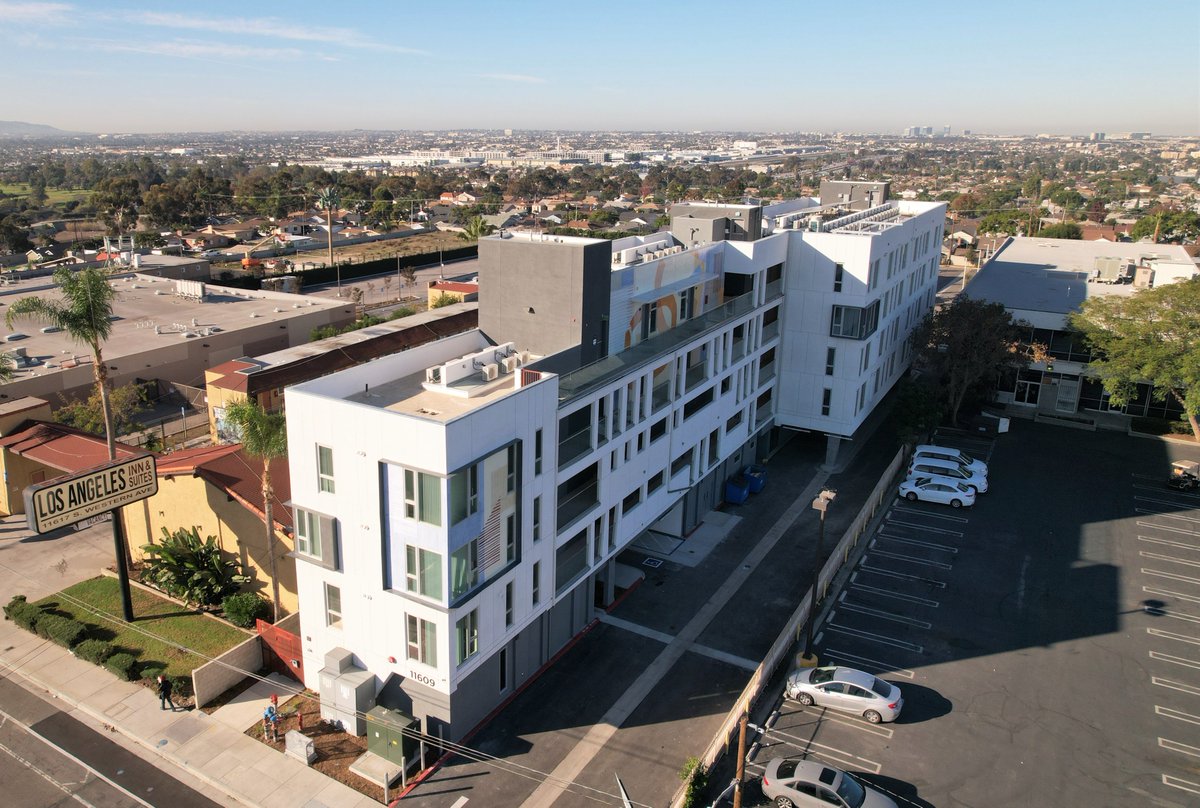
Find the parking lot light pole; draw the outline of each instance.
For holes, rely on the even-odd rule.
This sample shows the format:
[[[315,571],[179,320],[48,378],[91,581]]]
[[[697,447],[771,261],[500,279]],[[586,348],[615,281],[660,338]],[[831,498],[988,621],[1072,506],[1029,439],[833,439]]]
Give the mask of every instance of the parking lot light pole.
[[[814,555],[810,605],[807,623],[806,638],[804,649],[804,657],[810,660],[814,658],[813,651],[813,633],[816,616],[817,593],[821,566],[825,519],[828,506],[836,497],[836,490],[825,486],[812,502],[811,507],[820,513],[818,536]]]

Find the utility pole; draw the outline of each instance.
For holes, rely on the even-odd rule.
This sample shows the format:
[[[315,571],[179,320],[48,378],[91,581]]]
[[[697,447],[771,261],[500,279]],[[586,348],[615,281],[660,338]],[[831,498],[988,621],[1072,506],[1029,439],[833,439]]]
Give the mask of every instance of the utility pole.
[[[733,800],[733,808],[742,808],[743,782],[746,751],[746,735],[748,719],[748,713],[744,711],[741,716],[739,723],[739,738],[735,785]]]

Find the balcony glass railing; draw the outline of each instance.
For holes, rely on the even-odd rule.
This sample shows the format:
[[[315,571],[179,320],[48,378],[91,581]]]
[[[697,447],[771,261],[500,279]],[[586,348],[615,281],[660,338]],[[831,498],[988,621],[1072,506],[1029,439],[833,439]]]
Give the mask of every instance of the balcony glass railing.
[[[669,381],[658,384],[653,388],[652,397],[652,411],[656,413],[669,404],[671,400],[671,383]]]
[[[585,454],[591,450],[590,428],[585,428],[560,439],[558,447],[558,467],[562,468]]]
[[[706,378],[704,363],[699,363],[687,369],[685,375],[685,379],[686,391],[690,392]]]
[[[753,311],[755,307],[753,294],[744,294],[666,331],[649,338],[626,350],[559,376],[559,398],[561,402],[576,398],[632,373],[682,345],[724,325],[730,320]]]
[[[575,490],[560,497],[557,510],[557,529],[560,534],[569,528],[598,504],[598,483],[593,483],[580,489]]]
[[[780,321],[778,320],[763,326],[762,333],[762,340],[764,344],[778,336],[780,329]]]
[[[775,378],[778,366],[778,362],[772,362],[760,368],[759,377],[759,385],[762,386],[766,384]]]

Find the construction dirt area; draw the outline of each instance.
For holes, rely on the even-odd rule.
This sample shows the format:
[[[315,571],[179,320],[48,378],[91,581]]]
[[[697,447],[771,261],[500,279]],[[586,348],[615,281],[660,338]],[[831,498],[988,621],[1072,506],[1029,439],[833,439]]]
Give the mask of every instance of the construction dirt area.
[[[440,250],[447,250],[468,246],[469,242],[462,240],[456,232],[432,231],[411,236],[340,247],[335,245],[334,256],[335,262],[354,264],[380,259],[416,254],[436,253]],[[322,245],[317,248],[302,251],[288,257],[293,263],[306,268],[327,265],[327,248]],[[213,265],[223,267],[228,264],[239,264],[241,258],[233,258],[225,261],[215,260]],[[235,246],[224,249],[227,254],[236,254],[239,248]]]

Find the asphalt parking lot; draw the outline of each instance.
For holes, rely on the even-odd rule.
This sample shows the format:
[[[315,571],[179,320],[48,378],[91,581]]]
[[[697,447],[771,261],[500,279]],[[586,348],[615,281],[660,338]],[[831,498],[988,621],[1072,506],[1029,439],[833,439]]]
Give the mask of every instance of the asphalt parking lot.
[[[866,670],[902,687],[905,710],[895,724],[871,725],[861,718],[782,700],[748,771],[757,777],[772,756],[807,756],[856,772],[904,806],[1183,806],[1200,804],[1200,496],[1169,490],[1164,481],[1172,459],[1200,459],[1197,449],[1108,432],[1091,432],[1019,421],[993,444],[974,438],[938,438],[990,462],[990,489],[970,510],[896,500],[822,627],[817,644],[822,660]]]

